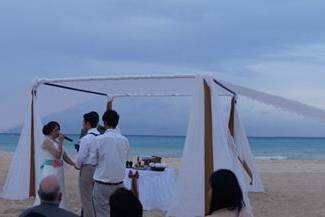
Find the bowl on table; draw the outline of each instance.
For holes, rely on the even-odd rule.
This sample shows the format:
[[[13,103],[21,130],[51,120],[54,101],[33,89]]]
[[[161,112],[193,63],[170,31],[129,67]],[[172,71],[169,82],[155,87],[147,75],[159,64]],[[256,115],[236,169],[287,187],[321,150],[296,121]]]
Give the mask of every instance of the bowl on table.
[[[158,163],[150,163],[149,165],[152,171],[157,171],[161,172],[165,170],[167,167],[167,165],[166,164]]]

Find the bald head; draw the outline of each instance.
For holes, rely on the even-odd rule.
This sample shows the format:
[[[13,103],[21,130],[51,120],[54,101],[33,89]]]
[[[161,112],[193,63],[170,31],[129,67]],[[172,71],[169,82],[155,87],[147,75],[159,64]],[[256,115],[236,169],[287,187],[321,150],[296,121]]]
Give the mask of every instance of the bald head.
[[[48,176],[43,179],[42,180],[40,184],[40,189],[44,192],[48,193],[53,192],[60,188],[59,183],[59,182],[56,176],[52,175]]]
[[[61,199],[61,195],[59,181],[57,177],[53,175],[43,178],[40,184],[38,193],[42,202],[48,203],[52,203],[56,205],[57,205],[60,203]]]

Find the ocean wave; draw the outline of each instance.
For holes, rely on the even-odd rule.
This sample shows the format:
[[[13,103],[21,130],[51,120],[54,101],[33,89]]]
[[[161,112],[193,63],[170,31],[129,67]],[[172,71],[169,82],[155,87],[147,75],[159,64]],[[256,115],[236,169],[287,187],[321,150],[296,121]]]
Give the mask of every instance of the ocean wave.
[[[285,156],[284,156],[256,156],[255,159],[258,160],[285,160],[289,158]]]

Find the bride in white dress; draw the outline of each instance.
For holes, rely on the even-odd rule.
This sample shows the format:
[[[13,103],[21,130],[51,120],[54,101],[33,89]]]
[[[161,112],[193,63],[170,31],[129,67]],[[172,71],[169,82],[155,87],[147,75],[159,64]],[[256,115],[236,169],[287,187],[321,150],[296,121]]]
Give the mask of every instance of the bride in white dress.
[[[64,174],[63,161],[75,167],[75,163],[66,153],[63,148],[63,144],[64,136],[60,132],[60,126],[57,122],[51,121],[43,127],[43,134],[46,136],[42,144],[42,160],[41,179],[42,179],[50,175],[56,175],[60,183],[60,190],[62,193],[62,199],[60,204],[60,208],[68,209],[69,207],[66,193],[65,188]],[[40,203],[39,199],[37,196],[35,203],[36,204]]]

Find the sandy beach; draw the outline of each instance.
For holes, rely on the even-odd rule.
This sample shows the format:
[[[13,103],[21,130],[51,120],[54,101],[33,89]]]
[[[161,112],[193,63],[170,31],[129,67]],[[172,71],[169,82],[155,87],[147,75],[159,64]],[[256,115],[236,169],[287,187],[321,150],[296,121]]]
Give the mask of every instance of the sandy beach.
[[[260,160],[258,163],[265,188],[265,193],[251,193],[250,197],[254,212],[255,217],[304,217],[306,216],[321,217],[325,216],[325,210],[324,206],[325,196],[325,161],[319,160]],[[77,171],[71,168],[67,168],[66,173],[66,183],[71,207],[74,212],[79,212],[79,198],[77,186]],[[0,217],[16,217],[24,209],[32,204],[33,200],[15,201],[11,201],[0,199]],[[9,169],[12,153],[4,152],[0,152],[0,189],[3,186],[8,169]],[[165,214],[158,212],[146,212],[144,217],[163,217]],[[176,168],[179,163],[179,159],[168,159],[165,161]]]

